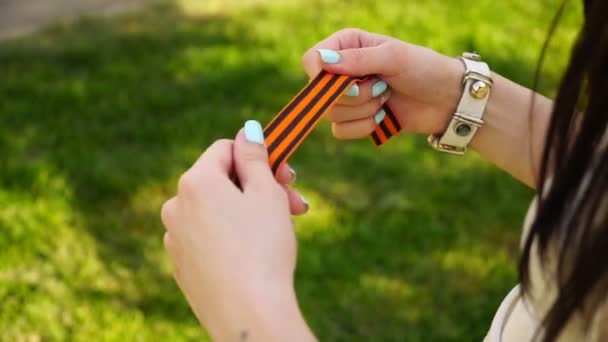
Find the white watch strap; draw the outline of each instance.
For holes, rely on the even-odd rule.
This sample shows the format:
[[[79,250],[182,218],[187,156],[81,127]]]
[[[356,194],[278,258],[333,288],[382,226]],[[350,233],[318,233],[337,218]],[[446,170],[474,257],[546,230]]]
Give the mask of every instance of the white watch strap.
[[[447,129],[441,137],[430,137],[430,141],[435,148],[441,151],[457,154],[464,154],[468,145],[479,127],[483,125],[483,115],[489,98],[492,82],[490,76],[490,70],[487,64],[477,60],[469,59],[466,54],[465,57],[460,59],[464,62],[465,70],[463,81],[463,93],[456,111],[453,116]]]
[[[475,78],[466,79],[466,74],[474,74],[481,75],[489,80],[490,78],[490,70],[487,64],[483,62],[471,60],[465,58],[461,58],[465,65],[465,79],[464,90],[457,109],[456,112],[470,116],[475,118],[482,119],[489,96],[489,88],[487,95],[480,99],[473,96],[470,91],[471,86],[479,80]]]

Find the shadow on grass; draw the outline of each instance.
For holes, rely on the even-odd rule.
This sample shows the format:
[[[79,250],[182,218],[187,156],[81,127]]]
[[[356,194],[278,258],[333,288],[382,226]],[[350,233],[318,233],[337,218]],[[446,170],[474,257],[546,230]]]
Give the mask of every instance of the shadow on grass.
[[[246,54],[268,44],[225,17],[188,18],[171,5],[161,5],[138,15],[109,20],[85,20],[72,27],[59,28],[23,41],[7,42],[0,53],[0,62],[8,71],[1,88],[2,106],[0,149],[7,162],[1,169],[1,186],[33,192],[40,165],[50,165],[64,175],[74,191],[74,207],[85,221],[84,226],[97,241],[100,259],[111,269],[117,264],[145,275],[135,279],[116,273],[115,277],[134,284],[139,293],[104,293],[94,289],[80,289],[84,298],[101,301],[117,298],[149,315],[177,321],[194,320],[168,274],[156,272],[156,260],[148,258],[148,248],[159,249],[162,231],[158,216],[160,203],[174,191],[167,187],[211,141],[233,135],[245,119],[264,112],[263,121],[269,119],[306,81],[303,76],[295,77],[275,65]],[[470,156],[462,162],[430,152],[421,138],[403,138],[377,152],[368,141],[342,143],[332,140],[325,125],[313,134],[294,159],[301,186],[317,193],[333,210],[333,224],[345,229],[339,237],[322,233],[302,238],[297,283],[301,303],[314,329],[326,340],[366,340],[381,336],[383,340],[481,339],[500,298],[514,282],[514,269],[507,257],[515,257],[521,215],[530,192],[500,172]],[[471,258],[491,257],[495,251],[508,256],[473,271],[446,261],[443,253],[462,252],[471,251]],[[150,201],[154,204],[139,208],[132,199],[148,188],[154,189]],[[492,61],[506,71],[520,69],[522,65],[515,54],[509,61]],[[533,68],[520,71],[531,75]]]

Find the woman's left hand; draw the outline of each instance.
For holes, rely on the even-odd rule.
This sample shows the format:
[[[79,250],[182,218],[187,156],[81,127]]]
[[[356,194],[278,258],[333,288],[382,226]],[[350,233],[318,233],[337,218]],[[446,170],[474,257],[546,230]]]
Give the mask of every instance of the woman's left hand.
[[[219,140],[209,147],[192,167],[180,177],[177,195],[165,203],[161,213],[166,229],[164,240],[165,246],[173,262],[175,279],[197,317],[215,341],[246,340],[271,341],[275,340],[308,341],[315,340],[299,312],[293,284],[293,278],[296,261],[296,240],[290,212],[297,214],[306,211],[307,206],[299,195],[282,184],[290,179],[289,168],[283,168],[276,180],[270,170],[261,127],[257,122],[249,121],[234,140]],[[239,186],[235,185],[234,176],[238,179]]]

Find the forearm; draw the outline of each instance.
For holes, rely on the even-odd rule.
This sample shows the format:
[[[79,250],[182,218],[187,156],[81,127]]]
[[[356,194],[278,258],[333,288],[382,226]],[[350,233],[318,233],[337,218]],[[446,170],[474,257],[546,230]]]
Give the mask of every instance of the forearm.
[[[497,74],[493,74],[494,86],[484,116],[484,126],[478,130],[470,145],[475,150],[482,156],[524,183],[534,188],[544,145],[544,141],[552,109],[552,101],[539,94],[534,95],[532,91],[509,80]],[[530,114],[531,105],[535,106]]]

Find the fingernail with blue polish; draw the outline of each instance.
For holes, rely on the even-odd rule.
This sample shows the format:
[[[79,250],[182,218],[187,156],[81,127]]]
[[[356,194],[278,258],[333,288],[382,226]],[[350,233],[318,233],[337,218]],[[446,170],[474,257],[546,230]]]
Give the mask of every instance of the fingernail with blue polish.
[[[338,52],[334,51],[335,50],[323,49],[319,49],[317,50],[320,55],[321,59],[324,63],[331,64],[336,64],[340,62],[341,58]]]
[[[351,97],[355,97],[359,96],[360,92],[359,86],[357,84],[353,84],[345,94],[347,96]]]
[[[378,124],[381,123],[384,118],[386,114],[384,110],[380,110],[375,116],[374,118],[376,123]]]
[[[245,139],[250,142],[262,145],[264,144],[264,139],[263,130],[261,125],[258,121],[252,120],[245,121],[244,130]]]
[[[379,96],[387,90],[388,86],[386,82],[382,80],[380,80],[373,85],[372,90],[372,96],[375,97]]]

